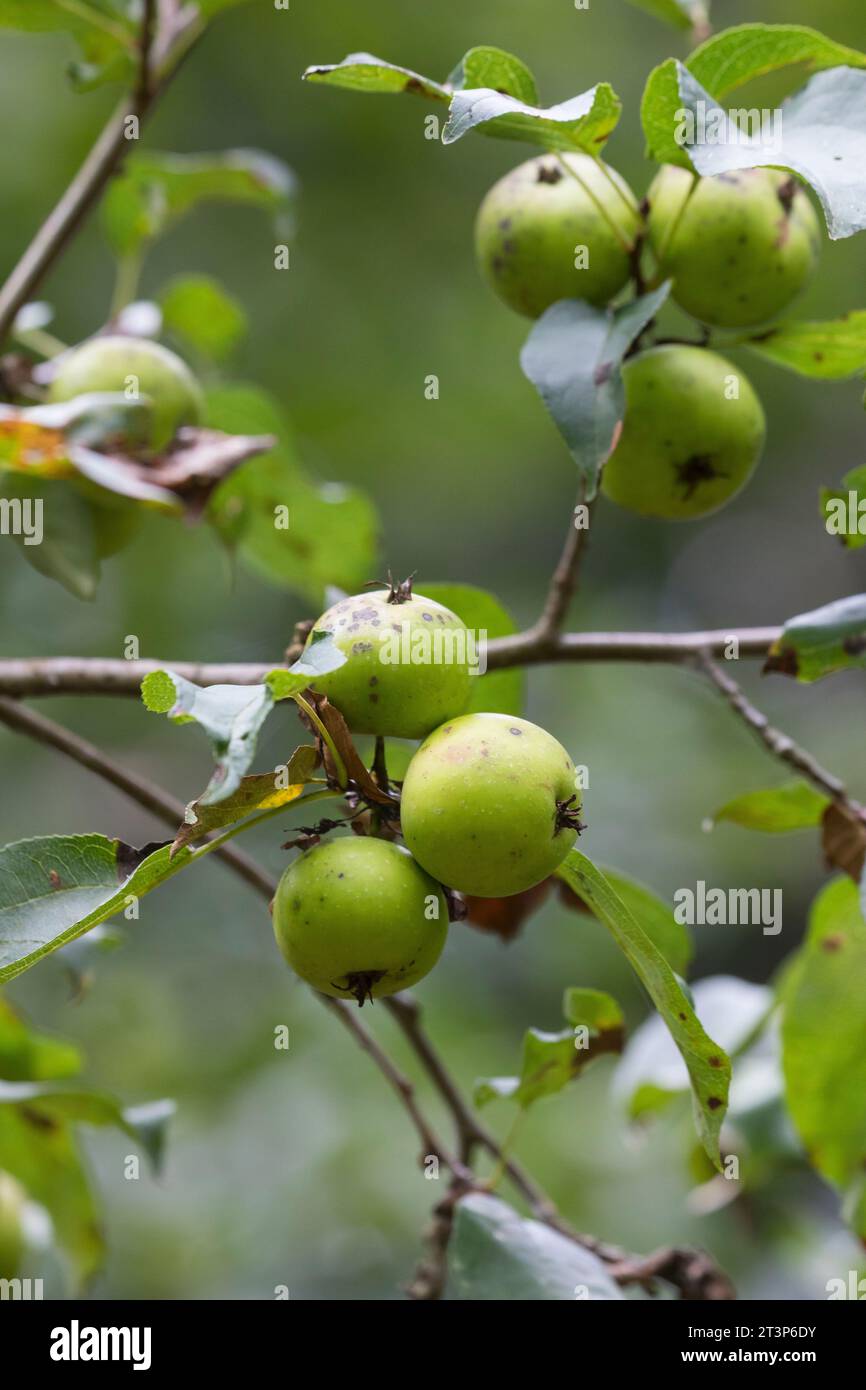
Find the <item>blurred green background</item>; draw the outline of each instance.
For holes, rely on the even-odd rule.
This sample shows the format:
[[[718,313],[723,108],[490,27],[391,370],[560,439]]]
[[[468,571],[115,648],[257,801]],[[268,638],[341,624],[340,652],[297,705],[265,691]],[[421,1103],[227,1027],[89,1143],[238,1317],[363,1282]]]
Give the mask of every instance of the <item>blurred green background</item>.
[[[253,327],[231,370],[274,391],[292,418],[300,457],[320,476],[365,487],[382,515],[381,569],[490,587],[523,623],[536,616],[573,505],[573,464],[516,362],[528,326],[489,296],[475,272],[470,240],[475,209],[488,184],[532,150],[477,138],[448,149],[424,138],[425,103],[303,87],[301,69],[361,48],[442,78],[470,45],[490,42],[515,52],[534,68],[547,104],[608,79],[624,100],[624,116],[606,155],[642,195],[653,173],[643,159],[638,102],[650,66],[687,49],[681,36],[621,0],[595,0],[582,12],[567,0],[410,6],[391,0],[293,0],[288,12],[262,0],[226,14],[194,53],[145,133],[149,148],[194,152],[257,146],[286,159],[301,180],[297,235],[289,274],[273,271],[273,236],[263,217],[242,209],[207,209],[184,223],[150,256],[143,293],[188,269],[215,275],[246,305]],[[90,1080],[131,1102],[171,1094],[180,1102],[163,1180],[124,1181],[126,1141],[104,1133],[85,1140],[104,1203],[110,1255],[93,1297],[269,1298],[280,1283],[296,1298],[395,1299],[419,1252],[419,1232],[439,1192],[417,1167],[414,1134],[377,1072],[277,958],[266,910],[225,868],[212,862],[145,899],[123,947],[101,961],[94,990],[73,1005],[62,969],[50,961],[8,991],[39,1025],[78,1039],[88,1052]],[[784,932],[698,927],[695,976],[726,972],[763,982],[798,942],[823,869],[814,837],[758,837],[729,826],[704,834],[701,820],[734,794],[783,781],[781,773],[697,678],[671,668],[577,667],[531,672],[527,714],[550,729],[590,771],[585,851],[644,880],[665,897],[694,881],[784,889]],[[863,461],[864,417],[857,384],[809,383],[742,355],[769,413],[769,447],[752,485],[718,517],[681,527],[640,520],[601,504],[571,626],[663,629],[772,623],[864,587],[864,551],[846,554],[818,522],[817,491]],[[814,1298],[856,1259],[830,1193],[815,1180],[793,1177],[763,1196],[702,1218],[686,1208],[688,1116],[669,1115],[647,1137],[631,1135],[607,1094],[612,1066],[604,1060],[584,1081],[533,1111],[517,1148],[575,1225],[636,1249],[692,1240],[715,1251],[747,1297]],[[277,660],[308,605],[241,572],[233,580],[212,534],[153,518],[128,551],[107,565],[97,601],[85,606],[25,566],[11,543],[0,544],[0,655],[121,655],[127,634],[158,659]],[[461,1080],[513,1071],[525,1027],[559,1028],[562,988],[580,984],[612,991],[637,1024],[647,1008],[628,968],[598,925],[550,903],[510,947],[455,925],[441,966],[419,989],[429,1026]],[[0,225],[0,263],[7,269],[84,156],[116,94],[75,95],[64,80],[70,40],[3,32],[0,76],[0,171],[7,214]],[[1,731],[0,840],[97,829],[137,844],[164,834],[152,818],[51,752]],[[46,701],[44,709],[186,800],[203,787],[209,760],[204,740],[154,719],[132,700]],[[861,680],[839,676],[810,689],[743,667],[741,681],[767,712],[863,795]],[[94,220],[39,292],[56,305],[59,336],[74,342],[105,320],[113,264]],[[835,40],[866,48],[866,9],[849,0],[715,0],[715,26],[753,20],[816,23]],[[808,319],[863,306],[866,238],[826,245],[821,274],[797,308]],[[288,712],[274,717],[256,766],[283,760],[299,732]],[[279,820],[245,843],[275,872],[285,864]],[[363,1017],[415,1076],[392,1020],[378,1007]],[[742,105],[774,103],[794,77],[744,90]],[[291,1028],[290,1052],[273,1051],[276,1025]],[[441,399],[425,401],[424,378],[439,375]]]

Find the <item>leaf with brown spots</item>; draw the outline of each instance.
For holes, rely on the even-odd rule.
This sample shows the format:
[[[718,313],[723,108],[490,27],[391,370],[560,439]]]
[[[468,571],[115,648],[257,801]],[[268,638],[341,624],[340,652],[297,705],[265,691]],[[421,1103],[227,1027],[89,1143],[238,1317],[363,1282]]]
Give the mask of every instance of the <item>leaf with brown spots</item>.
[[[838,670],[866,667],[866,594],[859,594],[833,602],[813,611],[789,619],[785,624],[781,635],[773,645],[764,666],[764,672],[775,672],[795,677],[804,682],[815,681]]]
[[[730,1063],[724,1051],[705,1032],[682,986],[666,960],[610,885],[602,872],[581,852],[572,849],[557,873],[590,907],[611,933],[647,990],[682,1058],[691,1084],[696,1128],[707,1155],[717,1168],[721,1168],[719,1136],[726,1108],[731,1072]],[[710,1066],[709,1057],[722,1058],[722,1067]]]

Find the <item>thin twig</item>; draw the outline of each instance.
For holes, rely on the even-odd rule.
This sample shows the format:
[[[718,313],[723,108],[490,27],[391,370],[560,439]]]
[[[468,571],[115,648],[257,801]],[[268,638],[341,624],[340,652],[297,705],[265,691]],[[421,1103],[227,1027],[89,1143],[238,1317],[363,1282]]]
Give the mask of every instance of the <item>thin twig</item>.
[[[129,117],[134,115],[141,124],[173,76],[197,35],[184,22],[166,42],[166,52],[157,77],[152,74],[150,56],[155,43],[153,0],[148,0],[143,15],[138,64],[133,89],[113,112],[80,168],[24,252],[0,291],[0,344],[7,337],[18,312],[32,295],[97,201],[110,177],[117,172],[134,141],[127,138]]]
[[[402,993],[389,998],[385,1002],[428,1074],[435,1088],[451,1113],[456,1127],[460,1157],[469,1165],[475,1147],[482,1147],[498,1161],[502,1159],[501,1147],[495,1137],[480,1121],[468,1104],[422,1025],[420,1007],[412,995]],[[526,1200],[534,1215],[543,1220],[552,1220],[556,1215],[555,1205],[514,1159],[505,1159],[504,1168],[515,1187]]]
[[[576,505],[571,515],[563,550],[553,575],[543,610],[538,621],[529,632],[542,650],[547,644],[555,642],[564,624],[570,603],[576,588],[580,564],[588,542],[589,528],[594,502],[589,503],[587,508],[586,527],[577,526],[577,514],[585,505],[585,489],[581,489]]]
[[[613,662],[676,664],[692,660],[705,651],[721,657],[734,643],[740,658],[764,658],[781,634],[781,627],[724,629],[678,633],[623,632],[565,633],[552,642],[541,640],[530,630],[489,641],[486,653],[488,670],[551,663]],[[142,679],[152,671],[167,668],[198,685],[231,684],[248,685],[261,683],[275,662],[220,663],[102,658],[52,657],[0,659],[0,694],[18,697],[35,697],[58,694],[139,696]]]
[[[0,696],[0,723],[60,752],[130,797],[176,832],[183,823],[185,808],[183,803],[146,779],[129,773],[84,739],[14,700]],[[252,887],[272,898],[275,885],[267,874],[243,851],[230,843],[219,847],[214,852]]]
[[[814,785],[834,802],[862,822],[866,823],[866,809],[850,797],[842,781],[822,767],[809,752],[798,745],[786,734],[774,727],[765,715],[749,701],[740,687],[704,653],[698,660],[698,664],[725,698],[732,709],[760,740],[773,756],[785,763]]]

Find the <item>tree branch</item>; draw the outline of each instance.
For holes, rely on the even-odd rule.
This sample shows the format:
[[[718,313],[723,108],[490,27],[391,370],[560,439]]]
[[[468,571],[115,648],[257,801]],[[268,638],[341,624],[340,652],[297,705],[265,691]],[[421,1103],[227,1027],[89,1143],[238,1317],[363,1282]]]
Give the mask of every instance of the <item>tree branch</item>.
[[[504,1155],[495,1137],[478,1121],[420,1023],[420,1008],[410,996],[395,996],[385,1001],[454,1118],[460,1150],[454,1155],[441,1141],[417,1102],[413,1084],[397,1067],[350,1006],[338,999],[316,993],[315,998],[335,1015],[373,1061],[405,1108],[422,1143],[422,1158],[435,1155],[453,1174],[447,1203],[476,1185],[469,1165],[473,1148],[480,1145],[502,1164],[505,1172],[529,1205],[533,1215],[594,1252],[611,1265],[613,1275],[622,1283],[641,1281],[649,1285],[654,1277],[663,1277],[680,1289],[684,1297],[728,1297],[720,1292],[689,1293],[679,1274],[704,1258],[691,1251],[666,1251],[662,1262],[657,1255],[642,1257],[573,1231],[559,1215],[554,1204],[515,1161]],[[52,747],[93,772],[164,821],[176,827],[183,819],[183,806],[162,789],[121,768],[83,739],[13,700],[0,697],[0,722]],[[440,1203],[434,1214],[435,1231],[429,1265],[422,1267],[409,1289],[412,1298],[438,1298],[444,1282],[444,1255],[451,1218]],[[278,885],[267,873],[234,846],[224,845],[214,852],[270,903]],[[706,1286],[715,1290],[725,1284],[725,1275],[715,1270],[717,1279]]]
[[[676,664],[694,660],[703,652],[721,656],[732,642],[737,642],[740,658],[764,658],[781,633],[781,627],[666,633],[630,632],[565,633],[552,643],[538,640],[532,630],[489,641],[487,649],[488,670],[498,670],[518,666],[552,663],[614,662]],[[53,657],[0,659],[0,693],[18,698],[59,694],[139,696],[142,679],[151,671],[166,668],[201,686],[224,683],[246,685],[259,683],[276,663],[218,663],[100,658]]]
[[[121,791],[175,831],[183,824],[185,808],[181,802],[146,779],[129,773],[102,753],[98,748],[61,726],[13,700],[0,696],[0,723],[58,751]],[[213,851],[252,887],[271,896],[275,886],[267,874],[243,851],[231,844],[225,844]]]
[[[792,768],[836,803],[862,822],[866,823],[866,809],[849,796],[843,783],[819,764],[810,753],[796,744],[790,737],[771,725],[767,717],[751,704],[739,686],[705,654],[698,658],[698,664],[726,699],[731,708],[764,745],[772,755]]]
[[[96,202],[109,178],[118,171],[133,141],[127,138],[129,116],[136,116],[142,123],[176,71],[199,31],[192,29],[185,18],[178,16],[171,35],[156,35],[155,0],[147,0],[143,13],[137,70],[133,89],[115,109],[77,173],[22,255],[0,291],[0,344],[5,340],[21,307],[29,300]],[[159,42],[165,55],[155,78],[151,58]]]
[[[589,527],[595,502],[588,504],[587,526],[580,528],[576,525],[576,512],[584,503],[585,489],[581,489],[575,508],[570,517],[570,522],[561,556],[553,574],[547,598],[541,615],[529,634],[541,648],[554,643],[564,624],[569,605],[576,588],[580,564],[588,543]]]

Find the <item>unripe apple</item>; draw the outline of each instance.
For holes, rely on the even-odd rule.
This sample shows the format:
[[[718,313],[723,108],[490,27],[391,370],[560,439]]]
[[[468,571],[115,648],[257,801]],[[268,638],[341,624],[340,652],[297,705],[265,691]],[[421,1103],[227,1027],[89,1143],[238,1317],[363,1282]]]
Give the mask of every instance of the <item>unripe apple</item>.
[[[516,167],[490,189],[479,209],[475,230],[476,252],[481,273],[504,303],[518,312],[535,319],[553,303],[566,298],[579,298],[603,307],[623,288],[630,275],[628,246],[633,243],[639,224],[637,202],[627,184],[615,170],[579,153],[562,156],[570,174],[554,156],[544,155]]]
[[[151,408],[152,430],[150,444],[154,451],[163,450],[181,426],[199,424],[203,414],[203,398],[196,379],[181,358],[163,346],[150,340],[120,335],[107,335],[93,338],[64,354],[57,360],[57,370],[49,386],[49,399],[53,402],[67,401],[87,393],[108,392],[126,395],[130,399],[147,396]]]
[[[476,659],[471,636],[460,618],[444,606],[419,594],[406,597],[407,584],[341,599],[316,621],[312,632],[327,631],[347,658],[343,666],[312,684],[337,707],[354,733],[419,739],[448,718],[463,711],[469,700],[472,678],[470,666]]]
[[[26,1200],[26,1193],[17,1180],[5,1171],[0,1171],[0,1279],[12,1279],[17,1276],[25,1246],[23,1222],[23,1213]]]
[[[528,889],[553,873],[573,845],[578,828],[574,766],[565,749],[545,730],[525,720],[501,713],[473,713],[447,722],[428,737],[411,760],[402,789],[401,820],[404,839],[420,864],[435,878],[462,893],[478,897],[506,897]]]
[[[765,417],[760,401],[744,374],[718,354],[693,346],[669,345],[652,348],[626,361],[623,371],[626,399],[623,427],[617,447],[603,469],[601,487],[610,500],[642,515],[678,520],[700,518],[720,508],[741,489],[758,463],[765,436]]]
[[[674,278],[673,297],[681,307],[705,324],[736,329],[761,324],[779,315],[806,285],[816,267],[821,246],[820,224],[808,196],[794,177],[778,170],[753,168],[700,179],[696,184],[687,170],[664,165],[649,189],[649,242],[660,259],[660,275]]]
[[[405,848],[377,838],[347,837],[327,841],[301,855],[282,875],[273,904],[273,924],[278,945],[291,968],[315,989],[333,997],[363,1000],[388,995],[413,985],[434,967],[443,949],[448,929],[448,906],[441,886],[426,874]]]

